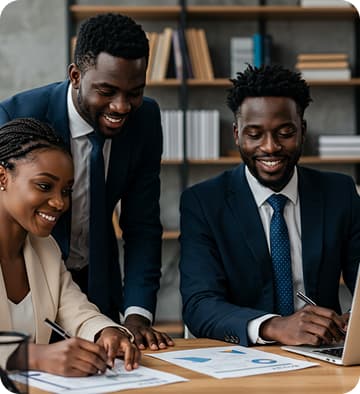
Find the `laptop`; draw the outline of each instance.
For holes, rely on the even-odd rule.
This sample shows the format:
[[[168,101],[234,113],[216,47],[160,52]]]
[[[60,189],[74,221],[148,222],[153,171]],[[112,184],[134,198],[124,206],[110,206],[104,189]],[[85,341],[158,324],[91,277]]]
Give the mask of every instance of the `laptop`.
[[[358,271],[355,289],[352,304],[351,312],[346,335],[345,340],[343,344],[325,345],[315,347],[306,345],[294,346],[282,346],[282,349],[295,353],[340,365],[346,366],[360,364],[360,342],[359,338],[360,328],[360,268]]]

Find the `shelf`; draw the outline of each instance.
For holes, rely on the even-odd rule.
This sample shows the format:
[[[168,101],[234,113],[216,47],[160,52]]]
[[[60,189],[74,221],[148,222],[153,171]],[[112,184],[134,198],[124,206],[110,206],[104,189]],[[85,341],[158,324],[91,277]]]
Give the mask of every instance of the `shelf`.
[[[306,7],[281,5],[277,6],[224,6],[208,5],[210,6],[193,5],[186,8],[187,14],[189,19],[243,19],[265,17],[268,19],[313,19],[340,19],[347,18],[351,19],[359,17],[358,16],[356,9],[352,7]]]
[[[232,86],[232,85],[228,78],[216,78],[211,80],[188,79],[186,82],[189,87],[223,87],[227,88]],[[354,78],[347,80],[307,80],[307,83],[311,86],[333,87],[334,86],[360,86],[360,78]],[[151,81],[147,82],[147,87],[178,87],[181,85],[181,81],[178,79],[167,79],[160,81]]]
[[[360,157],[331,157],[325,158],[317,156],[301,156],[299,163],[302,164],[353,164],[360,163]],[[230,156],[228,157],[222,157],[218,159],[214,159],[210,160],[202,159],[195,160],[195,159],[188,160],[188,163],[192,165],[236,165],[241,163],[241,158],[236,156]]]
[[[120,13],[135,18],[152,20],[173,19],[178,19],[181,10],[180,6],[126,6],[102,5],[104,6],[96,5],[73,5],[69,7],[72,16],[77,22],[92,16],[103,13]]]
[[[208,5],[210,6],[196,5],[186,7],[187,15],[189,19],[243,19],[265,17],[269,19],[310,19],[340,19],[347,18],[352,19],[358,17],[356,9],[352,7],[306,7],[279,5],[280,6],[224,6]],[[178,19],[180,15],[181,10],[180,6],[139,6],[89,5],[73,5],[69,7],[74,19],[78,21],[97,14],[110,12],[124,14],[134,18],[153,20],[170,19]]]

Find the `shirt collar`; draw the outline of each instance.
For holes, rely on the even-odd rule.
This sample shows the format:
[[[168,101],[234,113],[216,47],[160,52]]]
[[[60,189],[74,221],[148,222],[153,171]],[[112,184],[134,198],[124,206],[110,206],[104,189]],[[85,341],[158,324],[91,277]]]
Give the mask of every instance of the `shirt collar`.
[[[273,190],[260,184],[258,180],[251,174],[247,166],[245,168],[245,175],[257,205],[259,209],[264,203],[274,192]],[[281,190],[281,194],[285,195],[295,206],[298,198],[298,178],[297,167],[295,166],[293,175],[287,185]]]
[[[93,130],[93,127],[88,124],[80,115],[74,105],[72,98],[72,86],[70,82],[68,89],[67,96],[67,102],[69,121],[69,126],[72,138],[76,138],[90,134]]]

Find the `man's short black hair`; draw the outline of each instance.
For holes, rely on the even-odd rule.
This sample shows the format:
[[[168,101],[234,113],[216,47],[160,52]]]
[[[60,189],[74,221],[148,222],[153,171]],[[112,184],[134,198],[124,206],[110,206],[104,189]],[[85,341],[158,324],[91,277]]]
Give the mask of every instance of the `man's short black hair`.
[[[287,97],[291,98],[296,102],[300,116],[303,117],[306,108],[312,100],[310,96],[310,90],[308,85],[302,77],[300,73],[289,70],[279,65],[271,65],[260,67],[256,67],[249,65],[244,72],[238,72],[236,79],[231,79],[233,86],[229,91],[227,99],[227,104],[235,116],[245,98],[250,97],[263,97],[268,96]]]
[[[77,38],[74,56],[74,61],[82,73],[90,67],[95,66],[97,57],[102,51],[112,56],[128,59],[136,59],[144,57],[148,60],[149,52],[149,44],[145,33],[141,26],[128,16],[117,14],[110,13],[94,16],[84,21],[81,25],[78,33]]]

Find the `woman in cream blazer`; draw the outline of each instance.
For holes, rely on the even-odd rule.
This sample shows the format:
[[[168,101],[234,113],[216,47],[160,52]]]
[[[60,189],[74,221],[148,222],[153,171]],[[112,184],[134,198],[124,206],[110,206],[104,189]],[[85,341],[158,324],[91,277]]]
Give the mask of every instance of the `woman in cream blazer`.
[[[130,331],[101,314],[95,305],[90,303],[85,295],[73,281],[62,260],[60,249],[50,233],[62,214],[69,208],[74,171],[70,153],[51,127],[34,119],[22,118],[7,123],[0,128],[0,330],[27,332],[31,335],[29,347],[29,369],[36,369],[68,376],[83,376],[104,371],[113,365],[115,357],[124,356],[126,370],[130,370],[138,366],[140,355],[139,351],[133,343],[134,337]],[[69,333],[71,338],[50,344],[51,329],[43,322],[46,318],[55,321]],[[0,365],[6,369],[7,355],[0,354]],[[16,354],[11,357],[11,361],[16,360]]]

